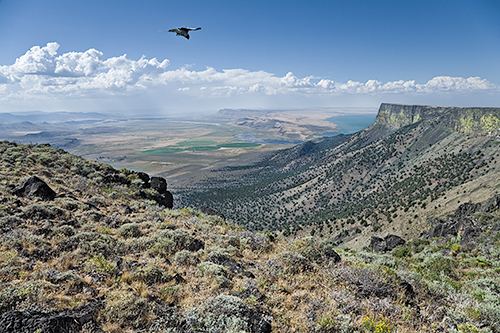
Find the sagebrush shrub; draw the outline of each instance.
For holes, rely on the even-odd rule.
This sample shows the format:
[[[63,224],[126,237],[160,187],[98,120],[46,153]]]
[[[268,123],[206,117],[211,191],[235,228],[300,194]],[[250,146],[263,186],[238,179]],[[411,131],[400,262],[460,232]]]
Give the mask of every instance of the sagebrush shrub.
[[[174,258],[177,264],[185,266],[193,265],[197,265],[199,262],[199,260],[196,255],[191,252],[187,250],[182,250],[176,253]]]
[[[34,220],[55,219],[59,217],[63,217],[67,215],[65,211],[58,207],[53,204],[33,204],[24,208],[23,211],[25,215]]]
[[[141,235],[140,226],[136,223],[126,223],[121,226],[118,230],[118,234],[125,238],[138,237]]]

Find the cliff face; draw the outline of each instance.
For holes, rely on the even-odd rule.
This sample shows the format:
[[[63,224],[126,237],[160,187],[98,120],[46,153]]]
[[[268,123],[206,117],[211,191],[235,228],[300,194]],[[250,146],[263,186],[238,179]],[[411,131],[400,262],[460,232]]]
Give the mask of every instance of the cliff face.
[[[428,120],[432,119],[439,120],[441,126],[446,126],[456,131],[468,134],[487,135],[495,136],[500,134],[500,108],[462,107],[445,107],[435,106],[413,105],[394,104],[382,103],[375,122],[395,129],[424,120]]]

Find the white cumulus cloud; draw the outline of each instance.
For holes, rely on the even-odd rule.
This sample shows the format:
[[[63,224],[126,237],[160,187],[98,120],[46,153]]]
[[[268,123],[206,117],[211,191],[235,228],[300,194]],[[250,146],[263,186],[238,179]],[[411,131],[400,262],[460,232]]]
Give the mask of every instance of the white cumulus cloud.
[[[48,103],[52,99],[60,101],[66,99],[103,99],[119,96],[136,96],[157,94],[156,99],[166,102],[173,98],[189,100],[220,99],[228,100],[248,96],[245,100],[258,98],[284,100],[278,96],[293,96],[293,101],[301,96],[308,98],[316,96],[323,99],[338,96],[381,96],[389,94],[409,95],[478,93],[489,92],[499,93],[499,87],[485,79],[478,77],[461,78],[463,77],[437,76],[424,83],[417,83],[413,80],[401,80],[386,82],[372,79],[362,82],[351,80],[344,82],[337,82],[328,78],[317,78],[310,76],[300,78],[289,72],[281,77],[265,71],[251,71],[243,69],[227,69],[219,71],[211,67],[197,71],[184,67],[177,69],[169,69],[170,61],[166,59],[160,61],[155,58],[148,59],[144,56],[137,60],[129,59],[126,54],[118,57],[105,58],[103,53],[93,48],[83,52],[69,52],[58,55],[59,43],[53,42],[42,46],[34,46],[16,60],[14,64],[0,66],[0,101],[8,102],[12,105],[21,104],[25,101],[42,99]]]

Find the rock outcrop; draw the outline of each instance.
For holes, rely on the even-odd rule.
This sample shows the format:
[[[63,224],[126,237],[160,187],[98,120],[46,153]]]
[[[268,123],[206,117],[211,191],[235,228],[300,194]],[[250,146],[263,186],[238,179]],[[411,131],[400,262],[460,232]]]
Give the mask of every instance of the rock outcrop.
[[[149,189],[150,188],[156,191],[153,195],[149,192],[141,190],[137,190],[135,193],[135,196],[156,201],[158,204],[170,209],[173,208],[173,197],[171,192],[167,191],[167,184],[166,180],[162,177],[155,176],[151,177],[145,173],[140,172],[135,174],[143,181],[142,188]]]
[[[376,124],[381,124],[396,129],[422,120],[434,118],[439,120],[439,124],[456,131],[468,134],[487,135],[500,135],[500,108],[466,107],[449,107],[435,106],[394,104],[382,103],[380,107],[376,120]]]
[[[441,237],[445,238],[460,237],[461,241],[461,245],[474,248],[475,246],[475,240],[482,232],[486,231],[487,227],[478,223],[479,217],[483,214],[487,214],[500,209],[500,195],[495,195],[483,204],[477,203],[465,203],[460,205],[454,213],[449,215],[444,219],[434,217],[427,219],[428,228],[429,229],[421,233],[420,238],[429,239],[437,238]]]
[[[207,206],[201,206],[200,209],[201,212],[206,215],[218,216],[222,218],[224,220],[226,219],[224,215],[224,214]]]
[[[43,200],[53,200],[56,196],[56,192],[51,188],[42,180],[36,176],[31,176],[13,189],[11,193],[17,196],[32,198],[37,197]]]
[[[9,333],[55,332],[79,333],[86,324],[93,322],[94,317],[103,304],[101,301],[96,301],[77,308],[73,310],[58,311],[46,313],[37,311],[11,311],[3,313],[0,317],[0,332]]]
[[[475,204],[471,203],[464,203],[459,206],[453,214],[448,215],[446,219],[442,219],[434,217],[427,219],[429,229],[423,232],[420,237],[422,238],[451,237],[455,237],[459,235],[463,238],[470,238],[475,235],[478,228],[475,224],[473,214],[482,209],[482,205],[478,203]],[[488,210],[493,209],[494,205],[492,200],[496,200],[496,197],[489,200],[484,206]]]
[[[383,238],[372,236],[370,244],[370,247],[373,252],[380,253],[391,251],[398,246],[402,245],[406,243],[406,241],[400,237],[396,235],[387,235],[387,236]]]

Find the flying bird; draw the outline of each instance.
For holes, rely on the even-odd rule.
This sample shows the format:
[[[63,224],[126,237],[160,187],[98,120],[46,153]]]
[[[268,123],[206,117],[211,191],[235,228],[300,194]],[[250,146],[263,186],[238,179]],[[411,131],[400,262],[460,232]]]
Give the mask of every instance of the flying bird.
[[[177,28],[171,29],[167,32],[175,32],[176,34],[176,36],[182,36],[188,39],[190,38],[189,34],[187,33],[190,31],[200,30],[201,28],[202,27],[194,28],[183,27],[181,28]]]

